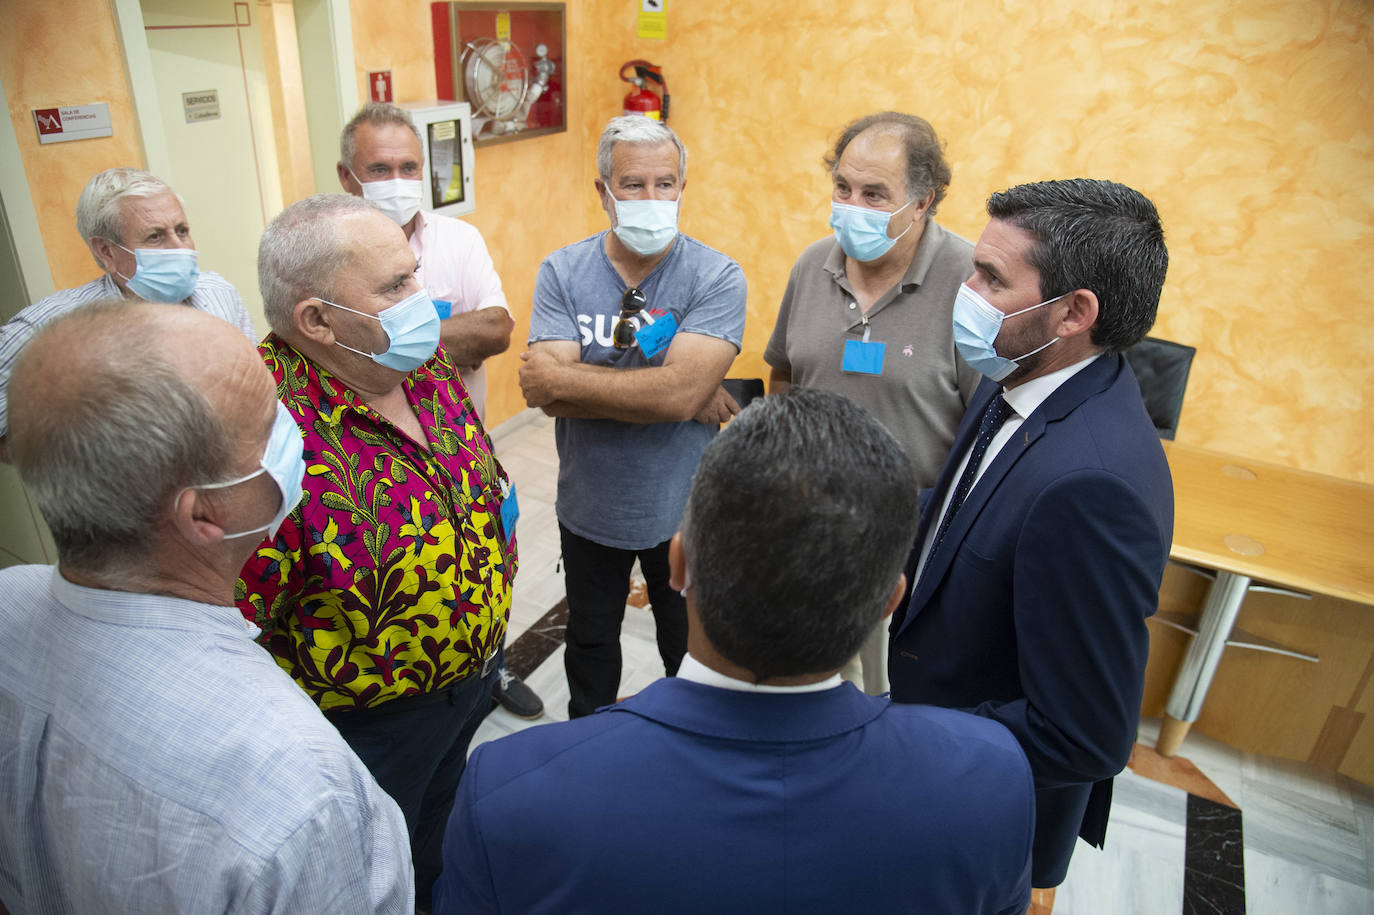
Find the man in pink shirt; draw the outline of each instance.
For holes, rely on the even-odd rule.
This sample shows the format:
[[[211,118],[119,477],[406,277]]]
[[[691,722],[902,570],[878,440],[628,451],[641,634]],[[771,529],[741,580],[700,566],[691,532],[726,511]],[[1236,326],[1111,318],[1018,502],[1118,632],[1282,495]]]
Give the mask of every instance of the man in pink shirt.
[[[423,192],[423,159],[418,131],[405,110],[390,103],[369,103],[359,110],[343,129],[338,174],[343,190],[371,201],[402,228],[419,263],[417,278],[436,303],[442,317],[441,340],[453,363],[460,366],[461,378],[480,417],[485,418],[486,381],[483,360],[507,350],[514,325],[499,278],[480,232],[465,221],[420,210]]]
[[[441,342],[459,373],[478,416],[485,420],[486,375],[483,360],[507,350],[514,325],[500,280],[480,232],[465,221],[420,210],[423,193],[423,159],[418,130],[405,110],[390,103],[368,103],[344,126],[340,143],[341,159],[336,168],[343,189],[372,203],[401,227],[418,262],[416,277],[438,307],[441,318]],[[541,716],[543,703],[525,683],[502,666],[493,697],[512,714],[529,720]]]

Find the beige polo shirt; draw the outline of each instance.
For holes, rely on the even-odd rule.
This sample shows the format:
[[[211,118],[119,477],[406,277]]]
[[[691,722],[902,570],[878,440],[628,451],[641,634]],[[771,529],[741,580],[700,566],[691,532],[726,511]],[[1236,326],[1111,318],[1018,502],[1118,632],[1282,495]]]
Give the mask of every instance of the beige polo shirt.
[[[982,376],[956,353],[952,331],[952,310],[958,288],[972,273],[972,244],[931,221],[927,223],[913,259],[900,283],[883,295],[869,311],[870,340],[886,344],[881,376],[842,371],[845,341],[863,339],[862,315],[844,271],[844,254],[833,236],[809,245],[794,265],[764,357],[771,367],[791,371],[792,384],[842,393],[870,411],[901,444],[914,464],[920,488],[933,486],[950,449],[962,414]]]

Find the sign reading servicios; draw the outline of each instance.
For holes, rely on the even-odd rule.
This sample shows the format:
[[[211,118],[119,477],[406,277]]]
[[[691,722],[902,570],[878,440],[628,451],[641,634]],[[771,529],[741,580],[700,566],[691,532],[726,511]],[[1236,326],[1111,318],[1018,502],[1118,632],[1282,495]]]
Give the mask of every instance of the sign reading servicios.
[[[218,91],[214,89],[182,93],[186,122],[188,123],[221,118]]]

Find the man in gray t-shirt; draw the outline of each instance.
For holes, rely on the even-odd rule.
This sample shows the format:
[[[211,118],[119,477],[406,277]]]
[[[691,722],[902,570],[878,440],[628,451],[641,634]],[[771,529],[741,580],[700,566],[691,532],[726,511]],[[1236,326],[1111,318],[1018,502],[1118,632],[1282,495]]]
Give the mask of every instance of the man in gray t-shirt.
[[[556,439],[560,463],[557,504],[569,612],[565,659],[570,691],[569,717],[580,717],[616,700],[621,668],[619,637],[633,563],[638,559],[645,577],[666,673],[673,676],[686,649],[685,602],[668,584],[667,544],[679,524],[693,472],[716,427],[739,409],[719,385],[740,348],[745,320],[745,277],[734,260],[676,231],[677,211],[685,179],[686,149],[669,127],[641,116],[612,118],[598,143],[596,187],[612,228],[552,253],[541,265],[535,287],[529,341],[519,379],[528,405],[557,418]]]
[[[972,245],[931,220],[951,176],[934,130],[922,119],[892,111],[856,120],[845,129],[828,158],[833,184],[831,225],[835,235],[807,247],[794,266],[764,358],[771,368],[770,391],[775,394],[793,385],[825,389],[846,395],[875,415],[906,450],[921,490],[933,487],[951,446],[958,424],[981,376],[957,355],[953,341],[952,308],[959,286],[972,274]],[[874,696],[887,691],[887,632],[880,624],[841,674]]]

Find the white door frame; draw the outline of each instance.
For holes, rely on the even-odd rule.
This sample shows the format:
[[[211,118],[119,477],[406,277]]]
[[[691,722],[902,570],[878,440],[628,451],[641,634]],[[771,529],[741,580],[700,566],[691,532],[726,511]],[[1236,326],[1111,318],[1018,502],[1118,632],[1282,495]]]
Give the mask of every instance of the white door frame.
[[[333,135],[325,149],[333,149],[344,124],[358,106],[349,0],[296,0],[324,13],[311,19],[318,31],[312,35],[302,35],[298,18],[298,40],[311,40],[319,47],[329,47],[331,55],[331,73],[313,75],[327,83],[331,110],[308,110],[312,146],[317,145],[321,138]],[[148,171],[165,179],[172,171],[159,105],[140,0],[111,0],[129,82],[142,150]],[[336,181],[332,152],[326,175],[321,173],[322,166],[315,164],[316,189],[332,189]]]
[[[16,307],[15,311],[44,297],[55,291],[53,279],[22,160],[16,132],[10,117],[0,117],[0,162],[15,163],[15,168],[0,168],[0,199],[3,203],[3,212],[0,217],[8,220],[10,234],[16,253],[28,301]],[[10,108],[3,85],[0,81],[0,111],[8,112]]]

